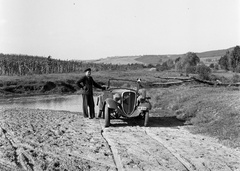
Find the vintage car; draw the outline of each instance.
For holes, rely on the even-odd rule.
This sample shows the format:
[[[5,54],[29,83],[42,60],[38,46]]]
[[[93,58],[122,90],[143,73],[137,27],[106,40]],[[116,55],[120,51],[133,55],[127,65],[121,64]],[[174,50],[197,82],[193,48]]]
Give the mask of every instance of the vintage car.
[[[98,102],[97,104],[99,108],[99,115],[100,117],[102,113],[105,120],[105,127],[109,127],[110,125],[110,119],[127,118],[138,117],[144,119],[144,126],[148,126],[149,116],[149,112],[151,109],[151,104],[149,101],[150,97],[146,97],[146,90],[141,88],[140,89],[141,83],[140,79],[137,81],[118,79],[109,79],[108,83],[108,87],[106,91],[102,92],[103,93],[99,96],[98,97]],[[109,87],[112,85],[110,85],[112,80],[119,81],[124,81],[133,82],[138,85],[136,89],[135,89],[127,87]]]

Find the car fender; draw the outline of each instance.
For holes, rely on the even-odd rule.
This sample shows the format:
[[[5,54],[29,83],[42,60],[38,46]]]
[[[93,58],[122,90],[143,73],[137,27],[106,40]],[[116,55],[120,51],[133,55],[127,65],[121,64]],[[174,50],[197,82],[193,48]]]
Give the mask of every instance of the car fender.
[[[97,104],[96,104],[101,110],[103,107],[103,105],[104,103],[102,95],[101,95],[97,97]]]
[[[102,94],[98,96],[97,97],[97,103],[96,103],[100,110],[104,110],[104,106],[106,106],[104,104],[106,99],[108,98],[112,98],[112,96],[113,96],[111,92],[107,91],[103,91],[105,92],[102,92]]]
[[[105,101],[106,104],[108,108],[115,109],[119,108],[118,107],[118,103],[112,99],[111,98],[107,98]]]

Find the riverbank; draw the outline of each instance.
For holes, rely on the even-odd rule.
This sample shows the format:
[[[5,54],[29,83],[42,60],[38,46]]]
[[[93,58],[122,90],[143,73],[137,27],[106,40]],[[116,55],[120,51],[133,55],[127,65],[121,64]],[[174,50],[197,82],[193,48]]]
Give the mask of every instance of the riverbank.
[[[62,94],[74,94],[79,93],[80,89],[77,87],[76,83],[85,73],[66,73],[64,74],[52,74],[17,76],[0,76],[0,97],[26,96],[37,95]],[[141,77],[144,85],[146,86],[148,82],[153,82],[159,81],[159,76],[169,75],[173,76],[180,75],[175,72],[161,73],[163,72],[150,71],[147,69],[142,70],[130,70],[118,72],[116,71],[107,72],[105,71],[93,72],[92,75],[95,81],[101,85],[108,85],[108,79],[113,78],[125,79],[132,80],[136,80]],[[120,85],[125,83],[118,82],[119,83],[114,83]]]
[[[229,87],[216,87],[200,85],[190,85],[186,86],[185,85],[181,86],[167,88],[152,89],[147,93],[152,97],[151,101],[153,105],[153,109],[152,112],[158,113],[164,111],[166,118],[170,115],[174,116],[178,119],[184,121],[184,124],[189,125],[193,125],[190,130],[194,133],[202,134],[217,138],[220,142],[230,147],[239,148],[240,150],[240,105],[240,93],[239,88]]]

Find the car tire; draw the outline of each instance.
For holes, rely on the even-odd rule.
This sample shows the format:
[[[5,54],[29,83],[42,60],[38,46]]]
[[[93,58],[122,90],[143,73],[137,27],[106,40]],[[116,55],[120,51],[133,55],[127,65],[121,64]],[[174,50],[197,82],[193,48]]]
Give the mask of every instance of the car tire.
[[[105,119],[105,109],[106,103],[104,103],[102,110],[102,118]]]
[[[110,125],[110,110],[106,104],[105,106],[104,114],[105,118],[105,127],[109,127]]]
[[[148,126],[149,118],[149,112],[145,112],[144,121],[144,126],[147,127]]]

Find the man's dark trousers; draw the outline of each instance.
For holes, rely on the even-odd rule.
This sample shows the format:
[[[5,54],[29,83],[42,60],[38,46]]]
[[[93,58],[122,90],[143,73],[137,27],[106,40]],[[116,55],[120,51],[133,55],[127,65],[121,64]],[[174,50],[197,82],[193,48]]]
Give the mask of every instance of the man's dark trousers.
[[[83,100],[83,113],[84,117],[94,118],[95,116],[95,114],[94,105],[95,107],[94,102],[93,95],[82,94]],[[88,113],[88,106],[89,108],[89,116]]]

